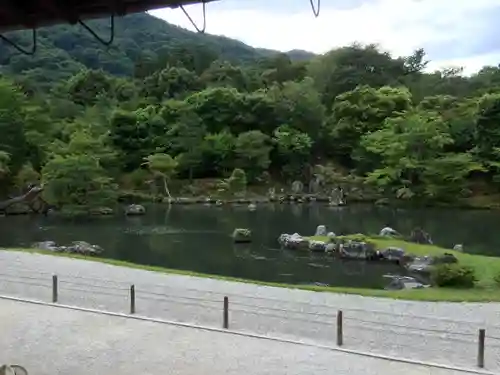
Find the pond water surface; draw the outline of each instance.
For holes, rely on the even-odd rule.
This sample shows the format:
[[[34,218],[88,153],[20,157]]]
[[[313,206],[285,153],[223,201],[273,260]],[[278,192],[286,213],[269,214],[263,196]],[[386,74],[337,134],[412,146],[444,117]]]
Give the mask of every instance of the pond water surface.
[[[455,244],[463,243],[466,252],[500,256],[500,237],[496,231],[500,218],[500,212],[432,209],[409,210],[362,206],[335,208],[317,204],[292,205],[286,204],[260,205],[256,211],[250,212],[245,205],[221,208],[198,205],[169,207],[162,205],[147,206],[148,214],[141,217],[127,217],[120,215],[114,217],[74,221],[53,217],[31,216],[13,216],[0,218],[0,247],[28,247],[34,242],[51,240],[61,245],[80,240],[99,245],[104,248],[103,257],[150,265],[258,280],[299,284],[320,283],[339,286],[382,288],[387,282],[383,275],[389,273],[400,273],[399,268],[390,264],[335,260],[324,254],[302,253],[280,250],[276,240],[280,234],[297,232],[304,235],[313,235],[317,225],[323,224],[336,233],[375,233],[388,224],[403,233],[409,233],[415,226],[420,226],[430,233],[435,243],[450,248]],[[249,228],[253,231],[253,244],[233,245],[230,235],[236,227]]]

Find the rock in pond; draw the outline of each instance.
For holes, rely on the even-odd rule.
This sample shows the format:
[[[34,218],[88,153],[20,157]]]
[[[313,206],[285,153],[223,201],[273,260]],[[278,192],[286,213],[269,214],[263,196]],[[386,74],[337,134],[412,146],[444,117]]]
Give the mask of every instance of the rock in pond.
[[[414,289],[418,289],[430,287],[430,285],[424,284],[418,281],[416,278],[407,276],[389,275],[384,275],[384,277],[392,279],[389,283],[384,289],[387,290],[395,290]]]
[[[308,250],[310,241],[308,239],[301,236],[297,233],[291,234],[293,235],[287,234],[281,234],[278,239],[280,246],[285,249],[294,250]]]
[[[130,205],[126,208],[125,213],[126,215],[131,216],[144,215],[146,212],[146,210],[144,206],[136,204],[131,204],[133,205]]]
[[[234,243],[249,243],[253,240],[251,238],[252,234],[250,229],[242,228],[236,228],[233,232],[232,236]]]
[[[74,241],[71,245],[67,246],[59,246],[53,241],[43,241],[32,245],[32,248],[57,252],[62,252],[74,254],[87,255],[95,255],[99,254],[104,250],[99,246],[90,244],[84,241]]]
[[[314,252],[326,252],[326,249],[327,245],[325,242],[321,241],[310,240],[309,243],[309,250],[310,250]]]
[[[250,203],[248,206],[248,210],[251,211],[255,211],[257,209],[257,205],[254,203]]]
[[[339,245],[338,251],[341,258],[350,259],[368,260],[374,258],[376,254],[376,251],[374,246],[368,243],[349,240],[348,242]]]
[[[392,228],[390,227],[385,227],[383,228],[382,228],[379,234],[381,236],[387,237],[392,236],[397,236],[398,234],[398,232]]]
[[[316,228],[315,235],[316,236],[326,236],[327,234],[327,230],[325,225],[320,225]]]
[[[389,247],[381,251],[381,255],[383,259],[391,261],[397,261],[401,262],[405,257],[405,252],[403,249],[395,247]]]
[[[417,257],[407,264],[406,267],[409,271],[421,273],[430,273],[433,266],[441,264],[451,264],[458,263],[458,259],[454,255],[450,253],[444,253],[443,255],[437,256],[431,256]]]

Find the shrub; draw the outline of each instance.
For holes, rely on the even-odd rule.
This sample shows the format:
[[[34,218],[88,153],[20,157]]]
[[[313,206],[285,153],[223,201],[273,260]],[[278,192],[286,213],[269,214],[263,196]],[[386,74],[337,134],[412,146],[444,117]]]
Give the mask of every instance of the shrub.
[[[498,273],[494,278],[494,280],[496,284],[496,285],[500,287],[500,273]]]
[[[441,264],[435,266],[432,271],[431,276],[432,281],[434,285],[441,287],[456,287],[469,288],[473,287],[476,281],[477,281],[474,270],[472,267],[455,264]]]

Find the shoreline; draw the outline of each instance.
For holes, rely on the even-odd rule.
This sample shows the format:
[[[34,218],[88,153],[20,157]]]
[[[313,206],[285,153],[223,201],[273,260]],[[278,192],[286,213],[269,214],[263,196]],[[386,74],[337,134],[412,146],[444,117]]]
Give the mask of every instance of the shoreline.
[[[326,293],[354,295],[384,299],[430,302],[454,302],[459,303],[468,302],[472,303],[481,302],[500,302],[500,288],[479,286],[469,289],[437,288],[432,288],[392,291],[373,289],[368,289],[349,287],[319,286],[311,285],[290,284],[247,279],[221,275],[200,273],[195,271],[171,269],[165,267],[145,265],[119,260],[65,253],[57,253],[45,250],[20,248],[1,248],[0,251],[19,252],[74,259],[83,261],[101,263],[126,268],[149,271],[161,274],[168,274],[226,281],[247,284],[280,288],[301,290]],[[477,257],[490,258],[488,257],[464,254],[470,257]]]
[[[424,208],[467,211],[500,211],[500,202],[490,201],[479,203],[475,201],[484,197],[473,197],[452,203],[436,202],[426,202],[422,203],[398,201],[388,201],[384,199],[349,199],[348,203],[342,204],[332,203],[329,197],[309,194],[296,195],[292,194],[281,195],[274,198],[258,195],[243,197],[218,198],[209,196],[181,197],[175,197],[170,200],[162,196],[157,196],[139,193],[121,192],[115,205],[147,205],[151,204],[179,206],[206,206],[218,208],[246,205],[264,205],[312,205],[316,204],[336,208],[355,206],[371,206],[381,208],[408,209],[417,209]],[[42,213],[34,212],[27,206],[21,204],[5,212],[1,216],[38,215]],[[85,215],[89,217],[112,216],[117,214],[116,209],[105,207],[99,210]]]

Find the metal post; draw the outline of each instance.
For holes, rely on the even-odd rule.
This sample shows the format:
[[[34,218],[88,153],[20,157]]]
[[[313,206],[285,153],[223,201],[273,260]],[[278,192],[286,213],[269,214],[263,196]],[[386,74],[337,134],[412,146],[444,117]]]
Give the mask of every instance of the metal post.
[[[131,285],[130,290],[130,314],[135,314],[136,309],[135,298],[135,285]]]
[[[479,329],[478,342],[478,351],[477,364],[479,368],[484,368],[485,356],[485,329]]]
[[[58,301],[58,277],[57,275],[53,275],[52,278],[52,301],[53,303],[57,303]]]
[[[340,309],[337,314],[337,344],[338,346],[342,346],[343,344],[343,313]]]
[[[229,325],[229,306],[228,297],[226,296],[224,297],[223,316],[223,327],[224,329],[228,329]]]

